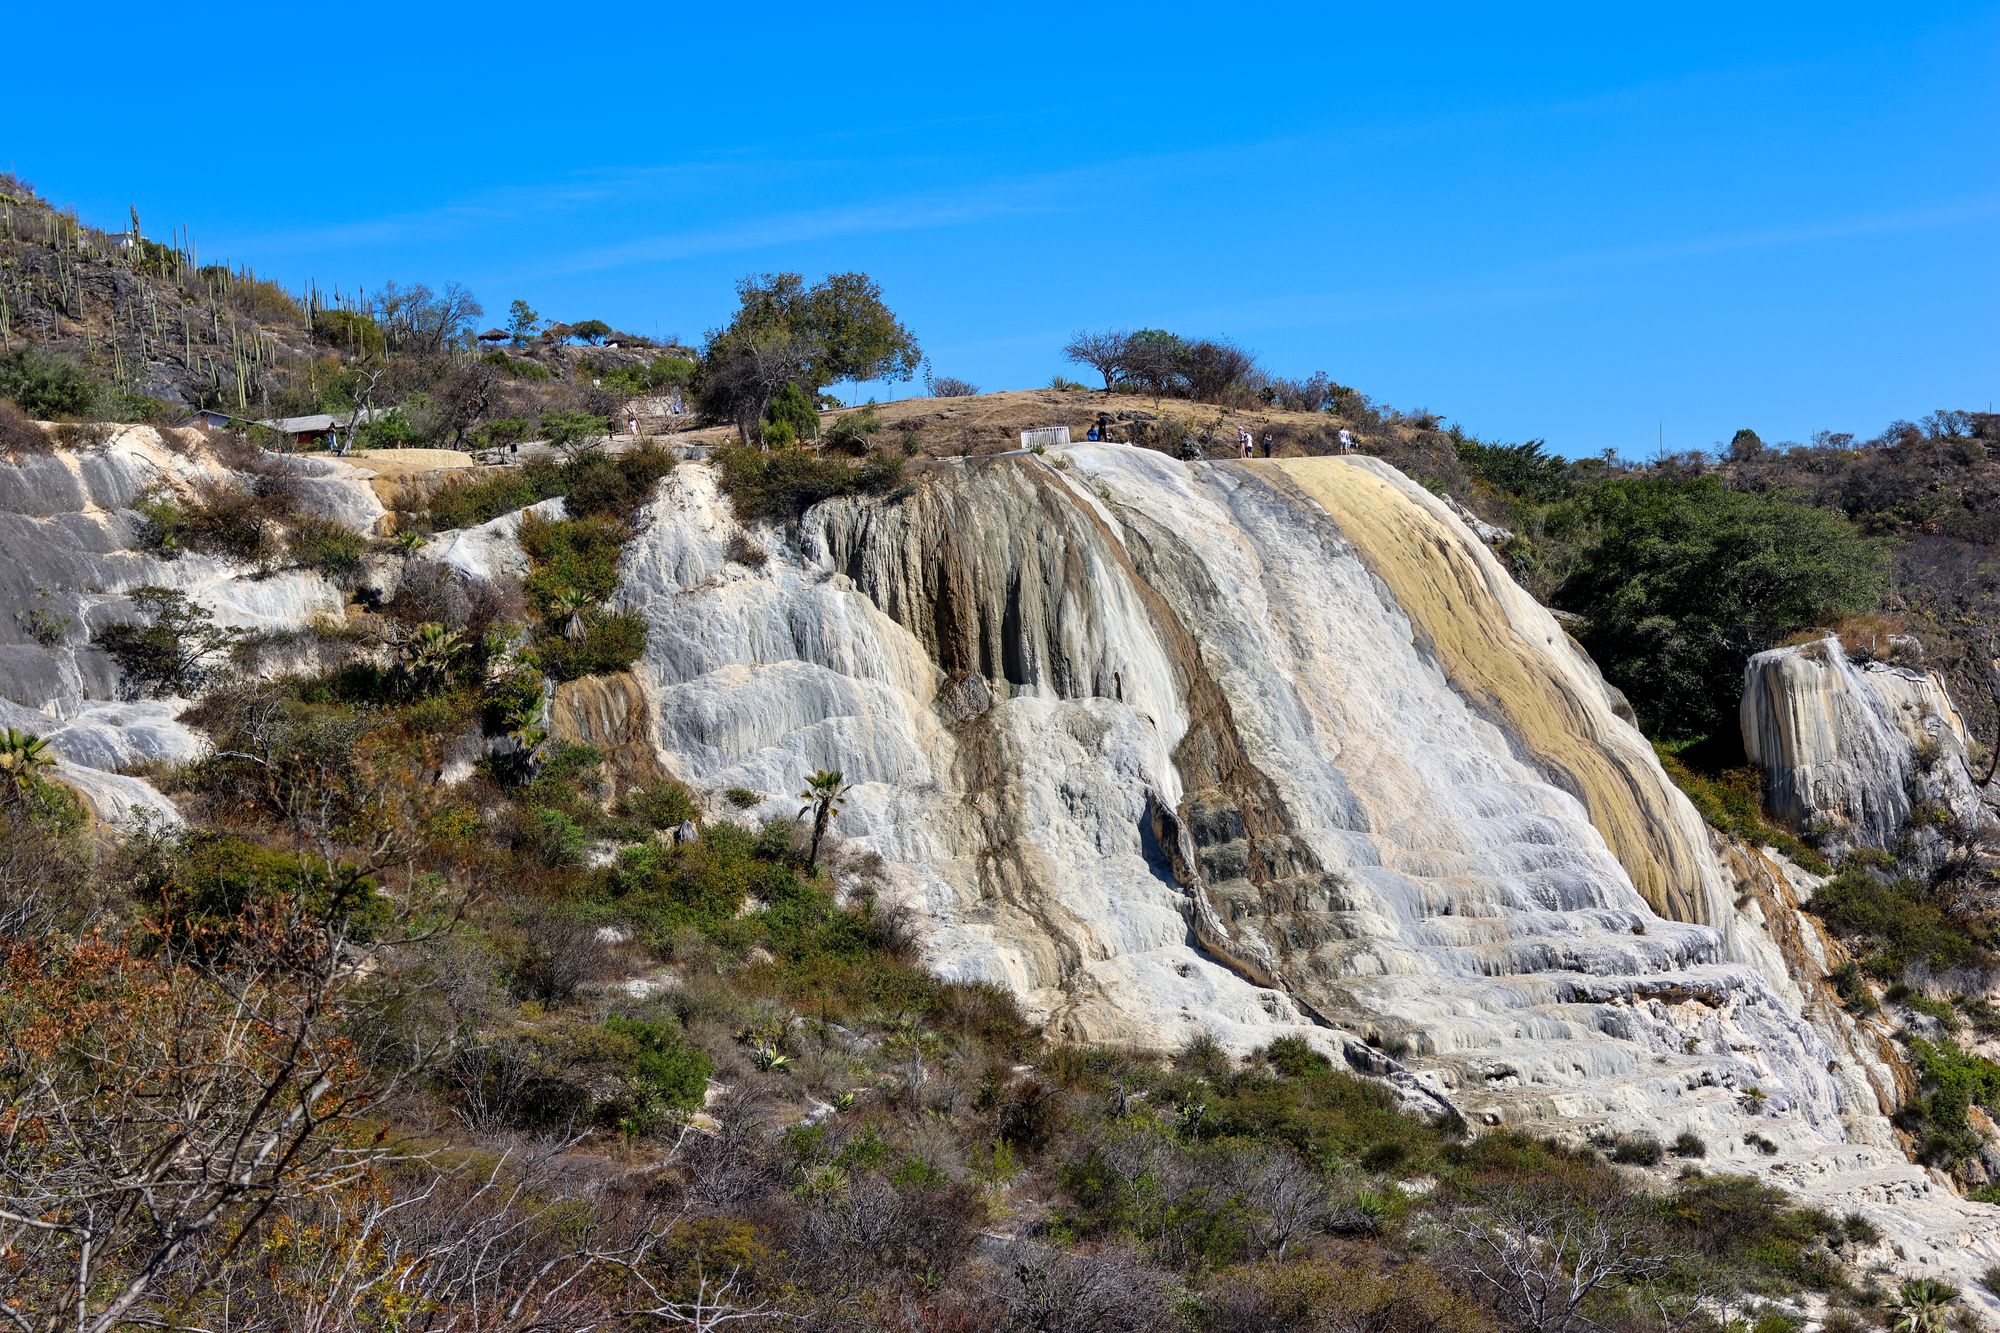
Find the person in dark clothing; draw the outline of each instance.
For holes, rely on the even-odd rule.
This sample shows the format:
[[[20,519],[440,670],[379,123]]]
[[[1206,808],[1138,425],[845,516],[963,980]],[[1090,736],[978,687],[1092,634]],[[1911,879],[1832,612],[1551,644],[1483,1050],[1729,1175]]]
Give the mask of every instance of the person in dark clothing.
[[[1100,412],[1097,419],[1096,428],[1096,438],[1101,441],[1110,441],[1111,437],[1109,423],[1107,414]]]
[[[1262,444],[1263,456],[1268,459],[1274,456],[1275,441],[1273,433],[1267,431],[1262,438]]]

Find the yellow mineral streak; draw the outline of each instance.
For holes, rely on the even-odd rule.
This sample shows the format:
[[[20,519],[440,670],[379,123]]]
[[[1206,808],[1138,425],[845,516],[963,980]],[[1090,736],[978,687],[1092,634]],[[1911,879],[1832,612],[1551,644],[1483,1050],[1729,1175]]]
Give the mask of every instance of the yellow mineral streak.
[[[556,688],[550,709],[550,734],[558,741],[595,747],[604,754],[608,774],[619,789],[641,785],[661,776],[664,771],[652,744],[653,728],[643,690],[631,672],[621,672],[566,681]]]
[[[1639,734],[1613,712],[1593,665],[1574,648],[1556,620],[1517,585],[1493,555],[1429,492],[1368,458],[1305,458],[1248,465],[1276,470],[1329,513],[1406,614],[1458,691],[1509,735],[1581,803],[1649,905],[1666,917],[1723,927],[1729,919],[1727,897],[1698,816],[1672,784]]]

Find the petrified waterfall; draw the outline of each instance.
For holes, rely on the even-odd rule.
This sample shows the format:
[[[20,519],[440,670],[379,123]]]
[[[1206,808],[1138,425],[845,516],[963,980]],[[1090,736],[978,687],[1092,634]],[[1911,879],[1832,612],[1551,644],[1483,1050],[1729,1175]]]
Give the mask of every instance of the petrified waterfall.
[[[930,467],[900,503],[830,502],[810,512],[795,543],[765,533],[772,558],[755,570],[726,559],[734,524],[705,468],[672,478],[626,570],[626,596],[651,624],[645,679],[669,766],[712,787],[748,786],[786,814],[806,772],[831,766],[859,785],[843,831],[886,858],[898,890],[921,911],[937,968],[1007,983],[1058,1030],[1079,1038],[1172,1046],[1205,1029],[1240,1049],[1316,1026],[1354,1034],[1481,1119],[1742,1135],[1742,1101],[1810,1141],[1840,1140],[1842,1096],[1823,1043],[1730,948],[1731,897],[1696,816],[1609,702],[1593,667],[1441,503],[1388,467],[1364,458],[1188,466],[1149,452],[1111,446]]]
[[[666,765],[712,792],[739,786],[764,795],[762,813],[790,816],[807,773],[835,767],[857,786],[839,831],[883,859],[894,893],[917,911],[939,972],[1005,983],[1060,1035],[1170,1048],[1203,1031],[1242,1051],[1293,1031],[1478,1122],[1584,1132],[1699,1133],[1714,1160],[1773,1176],[1832,1206],[1861,1208],[1926,1261],[1961,1270],[1992,1246],[1991,1210],[1965,1203],[1903,1159],[1847,1032],[1808,1023],[1819,937],[1770,895],[1740,895],[1698,817],[1611,703],[1595,668],[1443,503],[1384,464],[1365,458],[1187,465],[1137,448],[1080,446],[1042,454],[927,465],[897,501],[827,501],[790,531],[740,529],[709,468],[683,467],[666,482],[625,565],[622,599],[648,619],[650,644],[640,669]]]

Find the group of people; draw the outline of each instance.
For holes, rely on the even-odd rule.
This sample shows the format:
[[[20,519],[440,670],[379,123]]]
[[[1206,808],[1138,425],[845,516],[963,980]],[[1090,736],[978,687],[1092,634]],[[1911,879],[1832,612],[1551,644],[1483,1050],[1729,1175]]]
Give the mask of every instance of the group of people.
[[[1237,434],[1240,458],[1247,459],[1254,457],[1253,438],[1247,427],[1239,426]],[[1350,430],[1344,427],[1338,431],[1337,439],[1340,455],[1352,454],[1354,441]],[[1262,456],[1268,459],[1274,456],[1275,442],[1273,433],[1267,430],[1261,437]]]
[[[1253,442],[1253,436],[1247,427],[1239,425],[1237,432],[1239,456],[1247,460],[1256,456],[1254,446],[1260,444],[1263,458],[1274,458],[1276,444],[1274,433],[1268,430],[1263,433],[1260,442]],[[1111,438],[1110,423],[1107,414],[1100,413],[1095,424],[1089,427],[1085,437],[1088,442],[1109,442]],[[1338,452],[1344,456],[1353,452],[1354,442],[1350,430],[1344,427],[1337,432]]]

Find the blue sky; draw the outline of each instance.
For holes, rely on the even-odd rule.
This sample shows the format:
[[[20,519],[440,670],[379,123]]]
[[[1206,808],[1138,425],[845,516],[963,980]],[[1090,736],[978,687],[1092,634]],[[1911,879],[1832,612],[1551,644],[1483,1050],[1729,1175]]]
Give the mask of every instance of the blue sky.
[[[94,8],[86,35],[61,7],[27,6],[6,24],[22,51],[78,49],[74,59],[19,62],[0,122],[0,162],[103,226],[137,205],[149,235],[188,225],[205,263],[226,257],[292,285],[463,280],[496,316],[518,295],[547,315],[694,338],[728,317],[735,278],[751,271],[869,271],[944,372],[995,390],[1046,384],[1073,329],[1121,325],[1233,336],[1284,374],[1323,370],[1391,405],[1431,408],[1491,438],[1545,437],[1565,453],[1707,447],[1747,424],[1774,440],[1830,429],[1872,433],[1892,418],[2000,399],[2000,121],[1990,89],[2000,62],[2000,4],[1548,6],[1304,6],[604,7],[248,6]]]

